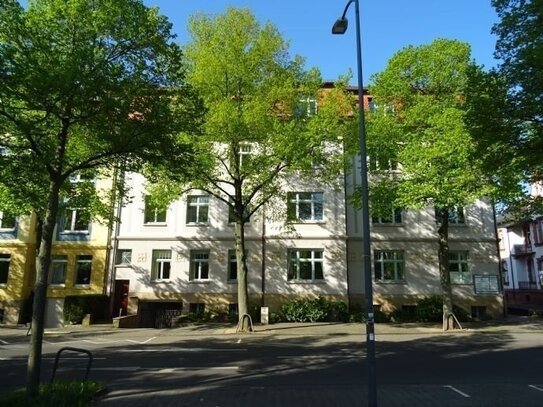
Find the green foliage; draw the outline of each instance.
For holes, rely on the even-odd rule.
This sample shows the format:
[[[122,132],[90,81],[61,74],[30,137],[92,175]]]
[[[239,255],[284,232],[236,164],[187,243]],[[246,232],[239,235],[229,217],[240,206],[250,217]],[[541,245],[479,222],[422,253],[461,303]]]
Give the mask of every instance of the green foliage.
[[[91,295],[82,295],[66,296],[64,302],[64,308],[63,312],[65,321],[74,324],[80,324],[86,314],[91,314],[94,321],[104,320],[107,319],[109,312],[109,297],[101,294],[93,294]]]
[[[84,381],[62,382],[58,381],[48,384],[41,385],[39,389],[39,396],[32,398],[28,398],[25,389],[19,389],[8,394],[0,395],[0,406],[23,407],[70,407],[74,406],[81,407],[92,405],[93,399],[96,394],[104,388],[100,383],[92,381]]]
[[[229,7],[224,14],[212,15],[197,14],[190,18],[188,26],[190,40],[183,49],[188,66],[186,77],[188,83],[199,95],[204,115],[199,132],[184,133],[185,140],[194,148],[194,156],[190,164],[174,165],[165,170],[149,169],[146,175],[152,180],[154,193],[169,198],[175,198],[171,191],[201,190],[213,196],[229,208],[236,224],[234,231],[238,245],[236,249],[242,261],[238,261],[238,302],[241,313],[248,313],[247,277],[247,264],[242,254],[246,252],[243,232],[243,223],[266,204],[266,217],[284,215],[281,198],[285,196],[286,179],[293,174],[309,176],[312,181],[331,182],[341,181],[344,159],[342,150],[338,146],[339,136],[345,136],[343,119],[350,110],[349,98],[341,85],[326,97],[319,98],[321,78],[317,69],[305,69],[303,58],[289,55],[288,44],[272,24],[261,24],[249,10]],[[313,115],[300,108],[310,100],[319,100],[318,115]],[[187,171],[189,176],[177,176],[175,169]]]
[[[418,301],[415,313],[415,320],[421,322],[438,322],[442,321],[443,315],[443,298],[440,296],[429,296],[431,297],[426,297]]]
[[[341,321],[346,322],[348,319],[347,307],[345,303],[338,301],[329,301],[323,297],[320,297],[315,299],[300,299],[289,302],[282,305],[280,313],[283,315],[285,320],[291,322],[316,322],[328,320],[335,321]]]

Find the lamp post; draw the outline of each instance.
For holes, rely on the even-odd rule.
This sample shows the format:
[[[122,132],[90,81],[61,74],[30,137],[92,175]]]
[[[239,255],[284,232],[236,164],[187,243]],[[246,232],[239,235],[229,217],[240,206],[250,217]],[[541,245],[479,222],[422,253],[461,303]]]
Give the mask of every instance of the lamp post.
[[[368,177],[366,143],[365,130],[365,116],[363,98],[363,87],[360,26],[359,4],[359,0],[349,0],[345,7],[341,18],[336,21],[332,28],[332,34],[344,34],[348,26],[348,21],[345,16],[351,3],[355,3],[356,23],[357,68],[358,84],[359,131],[359,145],[361,161],[361,167],[360,171],[361,179],[362,209],[362,224],[363,240],[362,253],[364,269],[364,283],[367,313],[366,331],[368,378],[368,406],[372,407],[377,406],[375,348],[374,316],[373,305],[373,295],[371,265],[371,249],[370,234],[369,211],[369,198]]]

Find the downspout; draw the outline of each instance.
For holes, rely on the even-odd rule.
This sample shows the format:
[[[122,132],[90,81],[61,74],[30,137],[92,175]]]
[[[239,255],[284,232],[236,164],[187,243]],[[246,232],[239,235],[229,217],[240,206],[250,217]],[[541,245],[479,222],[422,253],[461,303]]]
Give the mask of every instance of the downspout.
[[[266,224],[265,205],[262,205],[262,214],[261,237],[261,294],[261,306],[265,307],[266,303],[265,299],[266,289],[266,275],[265,271],[266,265]]]
[[[113,317],[113,310],[115,290],[116,269],[114,263],[117,256],[119,243],[118,238],[120,230],[122,205],[122,197],[117,197],[116,186],[119,183],[124,183],[124,170],[122,169],[116,171],[114,179],[114,184],[113,188],[115,188],[113,203],[116,204],[115,224],[113,238],[113,244],[111,252],[111,256],[106,263],[107,268],[111,261],[111,270],[109,282],[110,310],[110,313]],[[108,245],[110,245],[111,239],[112,227],[109,231]]]

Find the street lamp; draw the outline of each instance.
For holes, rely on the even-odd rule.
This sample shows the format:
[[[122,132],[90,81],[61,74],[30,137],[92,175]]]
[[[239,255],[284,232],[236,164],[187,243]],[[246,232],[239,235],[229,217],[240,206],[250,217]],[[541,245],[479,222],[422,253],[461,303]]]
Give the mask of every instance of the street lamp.
[[[368,406],[372,407],[377,406],[375,355],[375,341],[374,322],[373,299],[372,277],[371,270],[371,249],[370,234],[369,211],[369,198],[368,177],[366,143],[365,134],[365,116],[363,98],[363,86],[362,67],[360,27],[359,0],[349,0],[345,7],[341,18],[336,21],[332,28],[332,34],[344,34],[348,26],[348,21],[345,16],[351,3],[355,3],[356,23],[357,68],[358,84],[359,131],[359,145],[361,161],[361,170],[362,218],[363,246],[362,251],[364,270],[364,282],[367,312],[366,333],[368,374]]]

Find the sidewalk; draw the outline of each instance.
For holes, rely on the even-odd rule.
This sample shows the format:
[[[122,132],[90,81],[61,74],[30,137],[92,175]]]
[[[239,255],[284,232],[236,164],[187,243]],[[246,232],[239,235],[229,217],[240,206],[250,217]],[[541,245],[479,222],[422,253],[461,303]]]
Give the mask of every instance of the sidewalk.
[[[236,325],[228,323],[196,323],[174,328],[159,329],[147,328],[115,328],[109,324],[85,326],[73,325],[59,328],[45,329],[45,335],[64,335],[76,333],[84,334],[113,333],[126,333],[133,336],[148,335],[151,331],[166,336],[192,336],[196,337],[207,336],[246,335],[257,337],[284,336],[328,336],[365,335],[365,323],[333,323],[327,322],[305,323],[292,323],[286,322],[267,325],[255,324],[253,333],[236,333]],[[536,319],[528,317],[519,317],[515,316],[505,320],[495,321],[462,323],[463,330],[443,331],[439,323],[375,323],[375,331],[377,338],[381,335],[426,335],[484,333],[527,333],[539,331],[543,332],[543,319]],[[23,326],[13,327],[0,326],[0,337],[26,335],[27,328]]]

